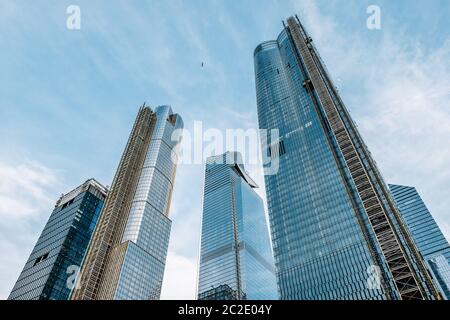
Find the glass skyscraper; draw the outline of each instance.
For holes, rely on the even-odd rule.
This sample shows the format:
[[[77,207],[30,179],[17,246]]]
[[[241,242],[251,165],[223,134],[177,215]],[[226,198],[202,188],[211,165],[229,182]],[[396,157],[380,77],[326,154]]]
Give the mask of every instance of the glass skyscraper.
[[[118,168],[85,260],[81,272],[80,288],[73,293],[72,299],[101,300],[136,300],[159,299],[163,277],[171,227],[171,221],[168,216],[176,169],[179,141],[176,130],[183,128],[181,116],[173,113],[170,106],[159,106],[153,111],[144,105],[140,109]],[[171,139],[174,133],[177,139]]]
[[[278,287],[281,299],[434,299],[440,296],[426,270],[425,265],[407,233],[399,212],[373,159],[340,97],[311,39],[297,17],[289,17],[277,40],[267,41],[257,46],[254,52],[254,58],[259,125],[261,129],[279,129],[278,139],[268,138],[266,142],[262,141],[263,152],[271,158],[271,163],[264,165],[273,167],[273,162],[278,163],[278,173],[265,175],[265,180]]]
[[[107,190],[94,179],[89,179],[79,187],[64,195],[56,202],[55,207],[36,244],[8,299],[15,300],[67,300],[75,283],[71,278],[75,278],[81,264],[97,222],[106,196]]]
[[[275,273],[268,229],[266,223],[262,199],[255,192],[256,184],[245,171],[240,153],[235,152],[228,152],[224,154],[208,158],[206,163],[203,208],[201,248],[198,283],[198,298],[202,300],[210,300],[277,299],[277,291]]]
[[[422,255],[429,269],[432,274],[436,284],[441,290],[447,300],[450,299],[450,248],[449,244],[417,191],[414,187],[398,185],[389,185],[391,192],[409,231],[418,249]]]

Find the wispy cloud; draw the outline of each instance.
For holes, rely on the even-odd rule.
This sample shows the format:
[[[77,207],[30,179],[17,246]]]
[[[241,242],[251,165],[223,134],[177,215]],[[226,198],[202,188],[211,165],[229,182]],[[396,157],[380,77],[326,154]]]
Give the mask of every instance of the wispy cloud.
[[[394,183],[412,185],[418,189],[435,218],[442,227],[449,217],[448,209],[450,205],[449,193],[450,167],[450,150],[448,146],[450,134],[450,114],[449,110],[450,90],[450,41],[446,41],[439,49],[425,54],[419,48],[407,53],[397,44],[390,41],[385,50],[390,55],[372,70],[373,76],[366,84],[367,95],[364,101],[366,113],[358,112],[358,122],[365,137],[386,178]],[[450,238],[448,230],[446,236]]]
[[[25,163],[15,164],[8,164],[0,161],[0,217],[3,221],[11,219],[23,219],[38,213],[42,207],[48,207],[54,199],[52,198],[53,194],[48,190],[53,190],[58,183],[58,176],[56,172],[39,163],[30,161]]]
[[[381,3],[383,22],[381,31],[368,31],[365,25],[365,2],[347,2],[344,12],[339,9],[339,2],[319,6],[320,1],[312,1],[292,2],[311,35],[334,79],[343,97],[383,174],[386,182],[416,186],[448,240],[450,236],[448,225],[450,200],[446,195],[450,192],[450,148],[448,147],[450,134],[450,111],[448,107],[450,99],[450,40],[434,43],[432,47],[427,47],[424,39],[413,35],[403,19],[392,19],[398,17],[398,9],[410,10],[401,6],[397,9]],[[324,14],[327,10],[334,15]],[[348,28],[348,21],[353,21]]]
[[[168,258],[169,263],[166,266],[161,297],[164,300],[195,300],[196,286],[197,265],[194,260],[176,254],[169,251]]]
[[[231,1],[117,1],[113,3],[79,0],[82,11],[82,28],[78,33],[65,30],[66,8],[72,1],[44,2],[32,7],[26,0],[0,1],[0,34],[4,45],[0,54],[0,135],[0,218],[0,253],[9,258],[0,260],[0,297],[7,296],[50,212],[58,194],[67,191],[60,181],[61,173],[47,167],[65,168],[64,174],[72,186],[81,183],[80,178],[92,175],[107,183],[112,177],[138,105],[145,100],[152,105],[168,103],[184,118],[186,127],[191,128],[194,120],[203,120],[205,128],[232,128],[257,126],[252,51],[259,42],[276,38],[282,27],[281,20],[295,13],[303,20],[329,69],[344,98],[388,182],[415,185],[440,225],[449,237],[449,160],[449,44],[434,41],[442,38],[442,15],[436,19],[437,8],[425,1],[420,4],[430,10],[423,22],[434,34],[421,41],[414,28],[421,22],[399,14],[399,9],[423,17],[424,11],[406,1],[382,2],[383,30],[369,33],[365,27],[366,7],[370,1],[315,1],[311,0]],[[178,167],[171,216],[173,223],[162,298],[194,298],[203,187],[203,165]],[[18,161],[8,153],[13,148],[40,162]],[[264,193],[263,177],[250,172]]]
[[[27,161],[20,163],[7,163],[0,160],[0,251],[2,255],[0,266],[0,299],[5,299],[9,294],[21,270],[39,235],[40,231],[53,207],[55,199],[55,191],[62,187],[59,178],[59,172],[51,169],[37,162]]]

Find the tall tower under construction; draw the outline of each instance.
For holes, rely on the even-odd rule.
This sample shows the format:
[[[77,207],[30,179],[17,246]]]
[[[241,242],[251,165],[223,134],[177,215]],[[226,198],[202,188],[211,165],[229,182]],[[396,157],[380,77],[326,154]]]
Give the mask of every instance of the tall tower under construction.
[[[172,139],[172,135],[184,126],[181,117],[173,113],[170,106],[159,106],[154,111],[144,105],[140,109],[121,159],[103,210],[81,270],[79,287],[72,293],[72,299],[95,300],[136,300],[159,299],[163,277],[171,225],[171,221],[168,216],[176,168],[179,139]]]
[[[282,299],[440,299],[440,294],[433,284],[423,260],[413,242],[390,192],[356,126],[334,85],[310,37],[297,17],[290,17],[283,25],[283,29],[277,39],[264,42],[257,46],[254,53],[259,129],[279,129],[279,138],[264,141],[261,149],[279,164],[277,174],[266,175],[265,180],[278,287]]]

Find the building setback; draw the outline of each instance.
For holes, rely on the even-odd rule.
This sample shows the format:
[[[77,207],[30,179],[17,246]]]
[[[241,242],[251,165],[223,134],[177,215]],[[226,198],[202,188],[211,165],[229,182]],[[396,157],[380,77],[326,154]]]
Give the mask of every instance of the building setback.
[[[433,218],[419,194],[414,187],[390,184],[389,187],[410,233],[428,268],[432,274],[436,285],[440,288],[444,295],[445,299],[450,299],[450,246],[447,240]]]
[[[279,129],[279,139],[270,138],[262,144],[263,153],[271,157],[271,161],[266,167],[278,164],[278,172],[265,176],[265,181],[278,286],[281,299],[438,299],[440,295],[428,274],[424,263],[401,221],[401,216],[381,175],[378,168],[339,95],[310,37],[297,17],[290,17],[276,40],[264,42],[257,46],[254,53],[259,129]]]
[[[272,253],[262,200],[253,189],[258,187],[245,171],[240,154],[236,152],[228,152],[224,154],[208,158],[206,164],[203,209],[201,247],[198,283],[198,298],[202,300],[210,300],[277,299],[277,293],[275,273]]]
[[[173,113],[170,106],[159,106],[153,111],[144,105],[140,109],[115,176],[99,222],[81,271],[80,288],[73,293],[72,299],[95,300],[136,300],[159,299],[163,277],[171,227],[171,221],[168,217],[175,175],[179,140],[172,140],[172,134],[183,127],[182,117]]]
[[[89,179],[83,184],[61,197],[56,203],[54,209],[20,275],[8,299],[13,300],[67,300],[75,283],[73,280],[78,272],[93,232],[97,223],[107,192],[106,188],[93,179]]]

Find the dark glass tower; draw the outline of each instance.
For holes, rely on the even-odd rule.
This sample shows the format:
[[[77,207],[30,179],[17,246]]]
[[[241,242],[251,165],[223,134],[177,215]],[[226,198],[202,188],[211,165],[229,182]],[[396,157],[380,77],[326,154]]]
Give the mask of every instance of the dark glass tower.
[[[438,298],[439,294],[428,275],[424,264],[404,226],[397,208],[371,155],[333,84],[317,51],[298,18],[290,17],[284,27],[277,40],[264,42],[255,48],[254,57],[259,127],[263,129],[279,129],[279,140],[263,142],[262,149],[279,165],[278,173],[265,176],[269,212],[276,269],[281,299],[429,299]]]
[[[100,219],[81,270],[80,288],[72,293],[72,299],[95,300],[136,300],[159,299],[163,277],[172,221],[168,218],[178,156],[177,152],[180,140],[173,140],[171,136],[184,127],[180,116],[173,113],[170,106],[159,106],[154,111],[144,105],[140,109],[117,170]]]
[[[275,273],[272,253],[262,200],[253,189],[258,187],[245,171],[240,154],[235,152],[228,152],[224,154],[208,158],[205,171],[205,178],[202,225],[201,252],[198,283],[198,298],[204,300],[277,299],[277,293]]]
[[[76,275],[81,264],[97,222],[106,196],[107,190],[94,179],[90,179],[72,191],[62,196],[56,203],[55,207],[36,244],[8,299],[15,300],[67,300],[76,281],[71,281],[71,277]]]
[[[416,189],[414,187],[398,185],[389,185],[391,192],[409,231],[431,273],[436,284],[441,290],[447,300],[450,299],[450,246]]]

